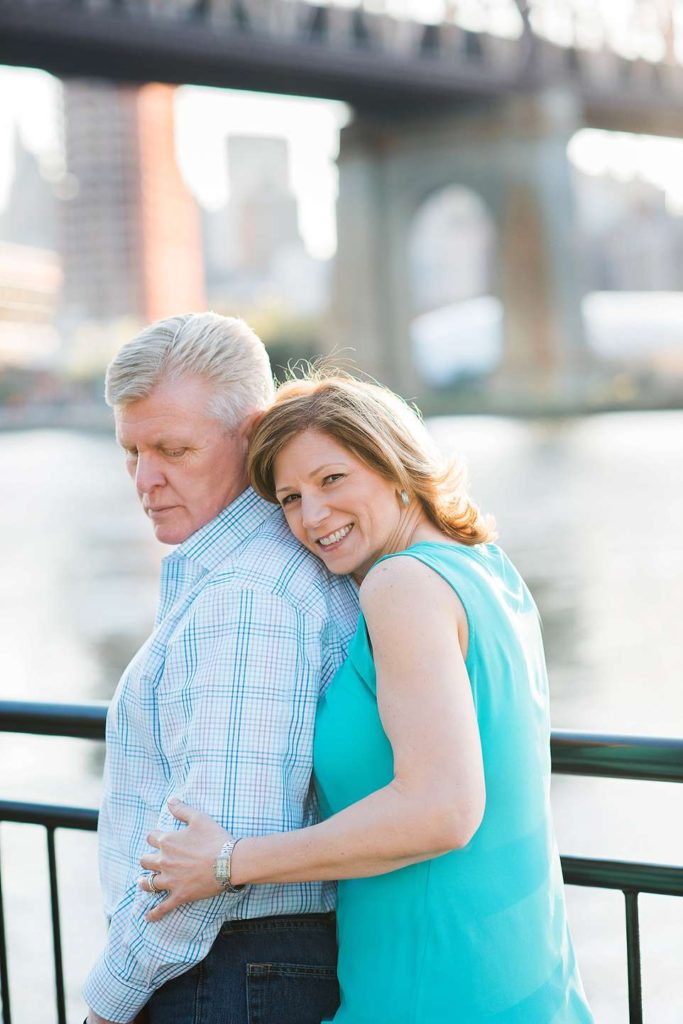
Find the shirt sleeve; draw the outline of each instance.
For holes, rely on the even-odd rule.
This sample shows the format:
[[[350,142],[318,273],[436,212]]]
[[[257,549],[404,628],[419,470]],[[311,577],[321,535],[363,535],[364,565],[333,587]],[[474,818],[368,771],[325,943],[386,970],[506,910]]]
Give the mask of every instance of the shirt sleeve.
[[[195,602],[191,612],[169,643],[164,669],[151,699],[156,700],[159,748],[169,780],[168,791],[212,816],[238,837],[292,829],[308,823],[311,786],[313,729],[321,672],[321,625],[272,593],[209,585]],[[206,957],[225,919],[253,916],[246,910],[256,887],[181,906],[158,922],[148,923],[142,917],[158,898],[137,888],[140,866],[131,863],[130,883],[111,918],[107,946],[85,982],[84,995],[89,1006],[106,1019],[124,1024],[133,1018],[157,989]],[[163,806],[157,824],[163,831],[181,827]]]

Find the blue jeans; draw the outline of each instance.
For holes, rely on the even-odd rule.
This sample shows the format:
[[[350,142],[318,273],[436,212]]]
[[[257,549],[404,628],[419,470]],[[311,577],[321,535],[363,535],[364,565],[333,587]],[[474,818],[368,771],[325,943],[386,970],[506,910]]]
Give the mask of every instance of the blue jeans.
[[[191,970],[167,983],[154,994],[147,1007],[149,1024],[320,1024],[321,1019],[333,1017],[339,1003],[339,992],[336,974],[336,942],[334,913],[272,917],[225,923],[206,958]]]

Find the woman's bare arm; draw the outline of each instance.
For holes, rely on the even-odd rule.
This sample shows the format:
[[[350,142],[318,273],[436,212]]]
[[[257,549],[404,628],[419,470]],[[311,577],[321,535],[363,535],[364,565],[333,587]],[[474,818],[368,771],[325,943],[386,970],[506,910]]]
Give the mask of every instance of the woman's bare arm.
[[[386,786],[317,825],[295,831],[241,839],[233,852],[232,884],[276,883],[361,877],[383,873],[465,846],[481,822],[485,800],[484,777],[477,721],[463,653],[467,643],[467,624],[463,606],[447,583],[416,559],[405,557],[386,560],[374,568],[361,587],[361,603],[371,640],[377,673],[378,712],[394,754],[394,778]],[[180,817],[188,821],[188,829],[149,837],[161,854],[144,857],[142,866],[162,872],[155,879],[156,888],[168,888],[171,895],[149,914],[154,920],[181,903],[215,894],[218,887],[212,876],[213,861],[227,833],[205,815],[181,809]]]

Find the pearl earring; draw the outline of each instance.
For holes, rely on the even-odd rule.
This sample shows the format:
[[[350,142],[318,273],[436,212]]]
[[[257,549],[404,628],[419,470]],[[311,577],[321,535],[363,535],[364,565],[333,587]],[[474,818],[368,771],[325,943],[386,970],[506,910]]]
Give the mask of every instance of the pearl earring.
[[[404,507],[408,506],[410,502],[410,498],[408,492],[404,489],[400,491],[400,499]]]

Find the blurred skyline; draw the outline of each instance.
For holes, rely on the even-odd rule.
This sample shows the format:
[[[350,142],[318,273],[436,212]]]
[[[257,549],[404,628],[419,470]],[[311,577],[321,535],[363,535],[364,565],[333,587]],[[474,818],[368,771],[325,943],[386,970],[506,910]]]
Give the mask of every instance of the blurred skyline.
[[[228,197],[224,139],[228,133],[288,138],[290,144],[292,187],[298,203],[302,237],[310,255],[323,260],[333,255],[336,247],[334,212],[337,184],[335,161],[339,131],[352,115],[345,103],[184,85],[176,95],[178,164],[191,190],[202,205],[209,209],[220,207]],[[604,47],[630,59],[683,61],[683,0],[528,0],[533,31],[559,45],[598,50]],[[59,124],[59,87],[56,79],[42,71],[0,67],[0,211],[6,202],[11,178],[12,131],[17,124],[25,144],[58,173],[62,157]],[[661,187],[677,211],[683,210],[683,141],[596,131],[586,129],[573,140],[570,157],[586,174],[613,174],[621,180],[638,178]],[[450,20],[469,30],[516,39],[523,28],[517,0],[327,0],[330,6],[363,8],[426,23]]]
[[[333,101],[278,96],[183,85],[176,92],[176,150],[179,166],[191,191],[205,209],[217,209],[229,199],[225,141],[228,134],[245,134],[261,137],[287,138],[290,147],[292,188],[299,202],[301,233],[309,253],[319,259],[329,258],[337,247],[334,214],[337,184],[335,161],[340,130],[350,117],[347,105]],[[58,176],[64,171],[64,154],[60,130],[61,108],[61,82],[46,72],[30,69],[0,68],[0,213],[6,205],[13,176],[12,145],[16,127],[26,147],[39,156],[48,174]]]
[[[287,139],[290,151],[291,187],[298,203],[300,231],[308,253],[319,260],[332,257],[336,249],[335,206],[338,186],[335,159],[338,151],[340,130],[353,117],[350,108],[341,102],[183,85],[176,92],[176,153],[181,173],[197,201],[208,210],[218,209],[229,199],[229,176],[226,161],[226,139],[230,134]],[[64,172],[64,154],[60,131],[61,83],[57,78],[37,69],[0,67],[0,215],[6,206],[14,173],[12,147],[16,129],[24,145],[38,157],[47,177],[57,177]],[[567,156],[580,171],[592,177],[609,177],[619,182],[642,181],[662,190],[671,213],[683,214],[683,140],[587,128],[579,130],[571,141]]]
[[[148,172],[126,155],[129,126],[114,146],[110,130],[100,143],[88,142],[88,133],[114,119],[116,88],[93,82],[63,82],[39,70],[0,68],[0,188],[0,241],[63,253],[58,265],[36,255],[31,273],[50,280],[50,296],[62,295],[59,319],[37,331],[25,324],[20,348],[2,324],[3,354],[15,360],[23,349],[31,361],[63,350],[73,368],[96,370],[136,323],[165,314],[169,299],[173,307],[263,310],[278,304],[282,313],[321,321],[330,302],[329,260],[335,253],[339,131],[353,116],[344,103],[193,87],[147,86],[162,91],[172,120],[158,146],[176,151],[165,163],[179,172],[173,200],[147,157]],[[683,248],[683,140],[583,129],[573,135],[566,152],[574,167],[588,290],[582,306],[589,348],[601,359],[671,364],[672,353],[683,350],[679,327],[683,305],[683,281],[678,274]],[[499,239],[482,199],[455,184],[425,202],[414,226],[411,253],[414,298],[413,351],[421,377],[436,388],[453,379],[486,377],[500,367],[504,349],[504,314],[493,269]],[[160,304],[134,297],[142,279],[130,260],[143,243],[114,239],[125,219],[134,234],[150,221],[132,198],[124,208],[109,203],[125,177],[152,174],[144,194],[164,188],[166,204],[174,203],[176,225],[185,218],[184,245],[177,255],[175,274],[155,286],[157,295],[169,294]],[[113,300],[86,300],[95,257]],[[5,247],[0,264],[17,269],[30,253]],[[188,290],[187,282],[202,265],[208,293],[205,299],[199,282]],[[314,355],[317,342],[308,341],[286,353]],[[161,248],[176,245],[171,237],[156,243],[155,266],[163,265]],[[87,152],[92,144],[100,155],[95,179]],[[72,242],[66,241],[64,211],[70,209]],[[114,317],[122,320],[114,330],[97,326]],[[191,242],[186,231],[201,231],[203,241]],[[6,209],[14,185],[17,211]]]
[[[273,348],[276,364],[353,345],[361,368],[407,391],[458,387],[472,405],[496,401],[496,389],[517,377],[522,405],[553,389],[594,403],[678,401],[683,373],[683,139],[588,128],[578,95],[562,84],[502,107],[487,126],[488,107],[453,107],[452,123],[438,122],[424,138],[409,120],[380,125],[341,102],[184,85],[128,85],[78,78],[59,80],[42,71],[0,66],[0,355],[7,365],[93,383],[113,351],[145,322],[191,307],[245,315]],[[563,45],[610,49],[630,57],[669,63],[676,59],[683,1],[648,0],[596,3],[529,0],[533,31]],[[396,0],[362,0],[364,10],[425,21],[445,19],[470,29],[518,37],[524,25],[514,0],[420,4]],[[470,114],[494,140],[491,152],[467,135]],[[392,376],[392,364],[408,368],[400,386]],[[401,163],[411,171],[399,188]],[[645,117],[642,131],[661,127]]]

